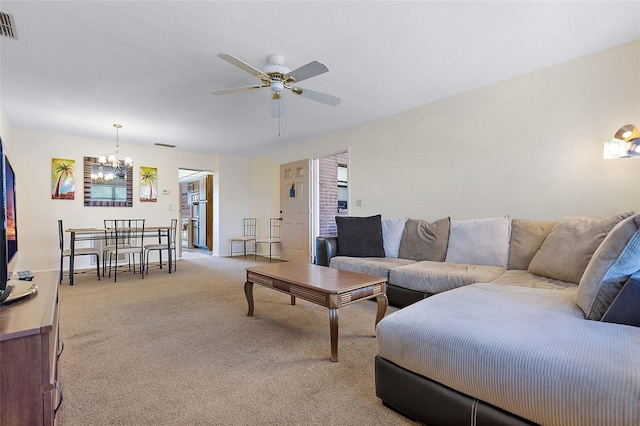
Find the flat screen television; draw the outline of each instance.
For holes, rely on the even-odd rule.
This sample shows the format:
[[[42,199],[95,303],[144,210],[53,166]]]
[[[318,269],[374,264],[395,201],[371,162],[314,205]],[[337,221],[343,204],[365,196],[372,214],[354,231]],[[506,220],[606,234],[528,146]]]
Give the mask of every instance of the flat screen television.
[[[1,138],[0,141],[0,304],[11,296],[15,286],[10,284],[10,280],[17,262],[18,252],[18,241],[16,207],[16,182],[14,169],[11,165],[7,156]]]

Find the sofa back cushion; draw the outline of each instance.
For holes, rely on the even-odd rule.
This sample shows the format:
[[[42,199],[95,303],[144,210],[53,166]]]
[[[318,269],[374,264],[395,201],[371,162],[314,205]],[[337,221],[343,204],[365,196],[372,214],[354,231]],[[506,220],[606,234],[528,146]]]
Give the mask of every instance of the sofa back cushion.
[[[572,282],[578,284],[594,252],[614,226],[624,219],[632,215],[632,213],[621,213],[613,215],[598,217],[564,217],[555,225],[530,263],[528,272],[554,279]]]
[[[575,301],[585,314],[586,319],[600,320],[620,291],[622,287],[632,274],[640,270],[640,215],[635,215],[618,223],[609,233],[593,255],[580,281]]]
[[[407,218],[382,218],[381,221],[382,226],[383,242],[385,257],[390,258],[398,258],[399,249]]]
[[[546,221],[536,221],[521,219],[512,219],[511,224],[511,237],[510,241],[508,269],[513,270],[527,270],[531,261],[554,226],[558,222]]]
[[[414,219],[408,219],[405,225],[399,248],[398,257],[418,261],[444,261],[446,254],[449,236],[450,218],[446,217],[430,223],[424,220]]]
[[[447,251],[445,261],[450,262],[479,265],[499,266],[507,268],[509,256],[510,221],[507,217],[492,218],[469,220],[452,220]]]
[[[384,257],[383,239],[382,234],[381,215],[366,217],[347,217],[336,216],[336,221],[338,234],[337,239],[337,256],[366,257]]]

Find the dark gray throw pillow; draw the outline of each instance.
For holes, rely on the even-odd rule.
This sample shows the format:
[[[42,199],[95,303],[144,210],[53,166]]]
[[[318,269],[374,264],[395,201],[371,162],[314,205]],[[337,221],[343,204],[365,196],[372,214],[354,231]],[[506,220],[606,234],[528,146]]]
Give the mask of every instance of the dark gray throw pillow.
[[[337,239],[337,256],[364,257],[385,257],[383,242],[381,215],[367,217],[344,217],[336,216],[336,221],[338,234]]]
[[[418,261],[436,261],[441,262],[445,261],[449,239],[450,223],[450,218],[446,217],[430,223],[424,220],[412,219],[407,220],[400,244],[398,258],[407,259]]]

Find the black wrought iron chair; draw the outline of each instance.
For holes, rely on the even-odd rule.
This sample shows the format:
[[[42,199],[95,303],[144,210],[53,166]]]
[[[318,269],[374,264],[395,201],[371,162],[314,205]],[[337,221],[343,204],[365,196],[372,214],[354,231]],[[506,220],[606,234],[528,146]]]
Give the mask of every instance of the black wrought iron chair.
[[[59,280],[59,284],[61,284],[64,276],[63,263],[64,257],[71,257],[71,249],[64,249],[64,236],[63,221],[58,219],[59,240],[60,256]],[[74,257],[88,255],[92,256],[96,256],[96,269],[98,278],[100,281],[100,250],[96,248],[88,247],[76,247],[74,250]],[[87,271],[78,271],[74,273],[84,273]]]
[[[144,233],[145,219],[125,219],[114,221],[115,227],[115,244],[108,250],[109,260],[109,277],[111,277],[112,268],[114,272],[114,281],[117,281],[118,269],[118,263],[120,259],[120,255],[124,255],[127,259],[129,268],[127,269],[137,274],[136,267],[135,255],[138,255],[140,262],[139,272],[144,279]]]
[[[254,258],[255,261],[257,258],[257,254],[259,245],[264,244],[269,244],[269,261],[272,262],[272,249],[273,245],[279,245],[281,241],[280,238],[280,225],[282,218],[270,218],[269,223],[269,238],[259,239],[256,242],[256,248]]]
[[[173,269],[177,270],[177,260],[176,237],[178,231],[177,228],[177,219],[171,219],[171,227],[167,234],[168,242],[162,242],[162,236],[159,234],[157,243],[144,244],[144,253],[146,274],[148,275],[149,271],[149,253],[152,251],[159,251],[159,268],[162,269],[162,251],[171,251],[173,256],[168,258],[170,262],[173,258]]]
[[[104,220],[104,236],[102,250],[103,265],[102,266],[102,275],[104,278],[106,271],[106,261],[108,257],[110,251],[116,248],[115,244],[116,238],[116,226],[117,220]]]
[[[231,245],[230,256],[233,256],[234,252],[233,250],[234,242],[239,242],[243,244],[243,250],[244,256],[246,259],[247,251],[247,243],[253,242],[253,248],[255,254],[256,230],[256,218],[243,218],[243,236],[239,237],[235,237],[230,239]]]

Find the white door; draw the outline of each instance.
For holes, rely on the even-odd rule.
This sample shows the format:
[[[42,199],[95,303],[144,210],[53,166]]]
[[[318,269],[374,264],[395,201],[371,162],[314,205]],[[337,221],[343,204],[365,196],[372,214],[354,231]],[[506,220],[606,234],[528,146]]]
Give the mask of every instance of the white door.
[[[282,220],[281,225],[281,256],[283,260],[309,263],[311,258],[309,230],[310,219],[309,160],[302,160],[295,162],[280,165],[280,184],[281,188],[280,199],[280,207]]]

